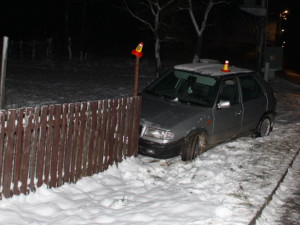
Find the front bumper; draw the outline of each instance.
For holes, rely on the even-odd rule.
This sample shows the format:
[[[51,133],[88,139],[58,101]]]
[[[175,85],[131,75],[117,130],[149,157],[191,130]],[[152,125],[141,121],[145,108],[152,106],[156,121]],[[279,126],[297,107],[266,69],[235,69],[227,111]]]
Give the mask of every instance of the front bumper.
[[[163,159],[175,157],[179,155],[181,150],[182,142],[182,140],[177,141],[175,142],[163,144],[160,144],[150,141],[140,138],[139,140],[138,153],[156,158],[160,158]]]

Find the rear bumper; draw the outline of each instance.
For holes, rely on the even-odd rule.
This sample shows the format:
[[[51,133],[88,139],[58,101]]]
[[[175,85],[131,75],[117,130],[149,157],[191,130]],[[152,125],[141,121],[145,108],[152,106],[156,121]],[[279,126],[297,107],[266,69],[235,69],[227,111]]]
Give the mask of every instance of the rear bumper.
[[[182,140],[177,141],[175,142],[164,144],[160,144],[146,140],[145,140],[141,138],[139,140],[138,153],[144,155],[150,156],[155,158],[159,158],[163,159],[175,157],[179,155],[181,150],[182,142]]]

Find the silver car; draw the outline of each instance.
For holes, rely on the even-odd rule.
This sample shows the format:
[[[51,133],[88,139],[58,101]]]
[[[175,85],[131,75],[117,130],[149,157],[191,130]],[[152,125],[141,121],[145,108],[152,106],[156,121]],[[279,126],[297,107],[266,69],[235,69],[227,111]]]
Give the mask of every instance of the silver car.
[[[251,134],[255,137],[268,135],[272,131],[275,114],[276,101],[273,90],[269,84],[263,80],[261,76],[250,70],[237,67],[228,67],[228,65],[205,63],[193,63],[189,64],[178,65],[155,80],[150,85],[146,87],[142,94],[142,109],[140,126],[139,149],[139,153],[157,158],[169,158],[181,155],[183,161],[191,160],[211,147],[221,142],[229,140],[243,135],[247,135]]]

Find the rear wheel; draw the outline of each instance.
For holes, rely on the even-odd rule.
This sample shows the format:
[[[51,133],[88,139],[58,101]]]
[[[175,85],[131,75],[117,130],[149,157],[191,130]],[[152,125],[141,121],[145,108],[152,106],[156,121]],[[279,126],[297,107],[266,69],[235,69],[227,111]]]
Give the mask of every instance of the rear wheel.
[[[270,132],[272,129],[272,123],[271,119],[267,116],[264,116],[261,120],[258,127],[257,132],[257,136],[262,137],[268,136]]]
[[[206,149],[207,145],[207,136],[205,132],[201,131],[193,131],[186,137],[182,146],[181,155],[183,161],[189,161],[194,159],[199,155],[203,153]]]

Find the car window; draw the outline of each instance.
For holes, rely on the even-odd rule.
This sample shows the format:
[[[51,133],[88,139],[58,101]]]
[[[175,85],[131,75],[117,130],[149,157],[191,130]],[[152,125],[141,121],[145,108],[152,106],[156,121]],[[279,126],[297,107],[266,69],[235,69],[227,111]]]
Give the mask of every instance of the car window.
[[[189,80],[193,79],[193,81],[199,84],[202,84],[210,86],[214,86],[216,83],[216,79],[209,76],[202,76],[198,74],[194,74],[190,72],[183,71],[177,70],[175,70],[174,73],[175,77],[176,77],[183,80]]]
[[[257,81],[251,76],[244,76],[239,78],[241,86],[243,99],[244,102],[248,101],[264,96],[264,93]]]
[[[163,76],[156,80],[146,88],[146,92],[158,95],[163,96],[183,102],[198,104],[205,106],[212,105],[217,88],[217,83],[218,83],[216,78],[187,71],[173,70],[163,75]]]
[[[175,76],[174,76],[172,72],[169,72],[165,75],[160,77],[146,89],[155,92],[162,94],[168,94],[168,91],[172,92],[176,86],[178,82],[178,78]],[[172,94],[171,92],[170,94]]]
[[[226,101],[230,101],[230,105],[233,105],[239,103],[239,97],[238,88],[237,84],[236,79],[232,78],[230,79],[223,80],[222,84],[221,82],[221,87],[220,92],[218,98],[218,102],[222,101],[220,100]]]

